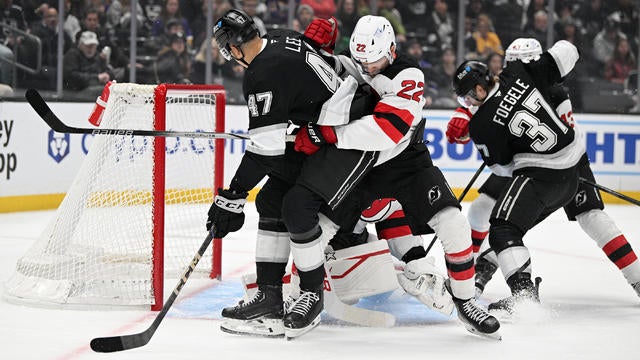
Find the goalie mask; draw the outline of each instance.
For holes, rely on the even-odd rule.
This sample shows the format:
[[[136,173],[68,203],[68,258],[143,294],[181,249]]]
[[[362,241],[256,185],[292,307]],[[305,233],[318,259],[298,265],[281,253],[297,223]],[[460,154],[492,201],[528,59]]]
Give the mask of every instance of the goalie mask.
[[[392,64],[395,57],[395,34],[390,23],[386,18],[378,16],[367,15],[359,19],[353,32],[350,39],[350,51],[352,59],[358,64],[362,72],[366,74],[369,73],[362,66],[363,63],[368,64],[373,63],[385,57],[389,61],[389,65]]]
[[[474,60],[467,60],[458,67],[453,78],[453,88],[459,103],[464,107],[468,108],[473,105],[469,102],[469,98],[479,101],[475,89],[475,85],[481,85],[484,89],[488,89],[491,77],[488,67],[482,62]]]
[[[505,55],[505,64],[509,62],[519,60],[524,63],[528,63],[532,61],[537,61],[542,53],[542,49],[541,45],[539,41],[533,38],[518,38],[512,42],[506,50]]]
[[[232,60],[230,45],[239,46],[259,35],[259,31],[252,18],[240,10],[232,9],[226,12],[221,18],[216,21],[213,31],[216,42],[219,46],[220,52],[227,61]]]

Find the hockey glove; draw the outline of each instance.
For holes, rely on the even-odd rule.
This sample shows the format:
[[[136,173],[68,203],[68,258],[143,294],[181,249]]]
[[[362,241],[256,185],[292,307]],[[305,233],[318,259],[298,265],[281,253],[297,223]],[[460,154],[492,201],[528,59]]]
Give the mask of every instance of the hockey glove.
[[[243,225],[245,217],[243,210],[248,194],[247,192],[236,193],[230,190],[218,189],[218,193],[215,197],[213,202],[208,212],[208,217],[206,227],[209,232],[213,227],[213,234],[215,238],[220,238],[225,237],[228,233],[238,231]]]
[[[337,21],[335,17],[332,17],[328,19],[323,19],[319,18],[315,19],[309,24],[304,33],[305,36],[314,44],[330,54],[333,54],[335,47],[336,40],[338,35]]]
[[[463,107],[458,107],[455,111],[453,115],[448,124],[446,132],[447,139],[449,143],[467,144],[471,140],[469,136],[469,122],[472,116],[471,112],[467,109]]]
[[[337,137],[334,129],[330,126],[322,126],[312,123],[308,123],[306,127],[301,127],[296,136],[294,148],[297,151],[302,152],[308,155],[311,155],[319,150],[320,146],[327,144],[333,144],[337,142]]]

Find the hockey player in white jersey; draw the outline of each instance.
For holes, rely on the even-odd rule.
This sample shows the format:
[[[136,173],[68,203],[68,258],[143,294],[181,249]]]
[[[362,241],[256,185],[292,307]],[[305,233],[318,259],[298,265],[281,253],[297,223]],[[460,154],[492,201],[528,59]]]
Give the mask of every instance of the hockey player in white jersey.
[[[406,57],[396,53],[394,32],[387,20],[376,16],[365,16],[359,20],[350,41],[350,56],[337,56],[340,63],[352,75],[346,78],[339,90],[347,93],[348,85],[356,88],[358,84],[367,84],[381,97],[372,114],[345,124],[319,122],[298,133],[296,140],[296,148],[309,154],[316,153],[308,159],[295,187],[287,194],[283,203],[284,218],[292,238],[292,252],[299,271],[301,260],[305,268],[300,273],[302,295],[321,285],[321,244],[322,230],[318,227],[317,212],[324,201],[339,211],[350,205],[359,206],[360,211],[378,197],[393,197],[401,203],[412,230],[417,234],[435,231],[442,243],[446,254],[445,259],[450,280],[449,290],[452,294],[459,318],[470,332],[498,338],[499,322],[474,302],[473,260],[469,225],[460,211],[460,206],[439,169],[432,164],[427,148],[423,141],[424,122],[422,118],[424,77],[418,67]],[[309,296],[305,304],[311,310],[296,319],[302,329],[311,326],[320,310],[318,296]],[[415,254],[415,259],[423,259],[425,254],[422,248],[423,254]],[[358,155],[348,157],[343,154]],[[303,319],[311,314],[311,319]]]
[[[588,185],[581,183],[571,202],[563,208],[570,221],[577,221],[582,229],[590,236],[622,273],[637,295],[640,296],[640,262],[625,237],[606,212],[598,190]],[[501,191],[509,182],[509,178],[492,174],[479,189],[480,196],[472,202],[468,215],[472,230],[472,238],[474,242],[474,251],[477,255],[476,260],[476,295],[481,295],[487,283],[498,268],[497,258],[488,241],[484,241],[489,229],[489,220],[492,209]],[[543,51],[539,42],[532,38],[520,38],[513,41],[506,50],[505,62],[520,61],[527,63],[538,60]],[[451,143],[468,143],[468,123],[471,115],[469,110],[459,107],[450,121],[446,135]],[[571,103],[561,85],[556,85],[551,101],[559,117],[570,126],[575,128]],[[594,177],[588,162],[584,161],[580,167],[580,176],[594,182]]]

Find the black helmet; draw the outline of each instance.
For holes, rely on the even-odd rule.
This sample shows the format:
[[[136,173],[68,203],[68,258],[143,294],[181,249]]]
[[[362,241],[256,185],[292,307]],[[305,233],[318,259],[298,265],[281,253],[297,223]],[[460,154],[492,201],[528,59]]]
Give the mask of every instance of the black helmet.
[[[252,18],[242,11],[234,9],[230,9],[219,19],[216,22],[213,30],[215,39],[219,46],[221,54],[228,60],[231,60],[230,49],[229,44],[239,46],[259,35],[259,31]]]
[[[453,88],[457,96],[464,96],[471,90],[475,88],[475,85],[480,84],[483,88],[487,88],[491,78],[488,67],[483,62],[472,60],[467,60],[458,67],[453,78]]]

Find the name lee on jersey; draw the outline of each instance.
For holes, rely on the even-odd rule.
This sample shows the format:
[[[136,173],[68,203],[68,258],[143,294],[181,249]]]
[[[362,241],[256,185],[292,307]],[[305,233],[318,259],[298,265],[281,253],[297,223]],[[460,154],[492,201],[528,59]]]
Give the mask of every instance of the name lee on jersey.
[[[493,118],[493,121],[500,124],[504,126],[506,120],[510,118],[510,113],[513,109],[514,106],[530,86],[523,82],[518,78],[515,82],[514,86],[510,87],[500,103]]]

